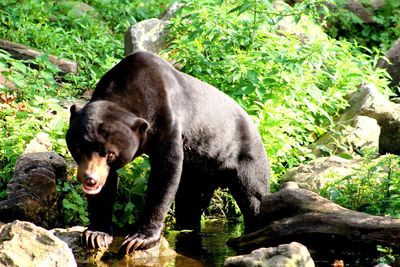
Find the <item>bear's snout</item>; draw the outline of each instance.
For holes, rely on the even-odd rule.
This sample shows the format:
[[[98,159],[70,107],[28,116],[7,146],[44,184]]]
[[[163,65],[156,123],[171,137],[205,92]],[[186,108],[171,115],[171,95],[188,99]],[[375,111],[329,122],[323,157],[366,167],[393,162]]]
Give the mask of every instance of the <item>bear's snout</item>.
[[[87,194],[96,194],[100,192],[106,181],[109,172],[109,168],[105,157],[101,157],[95,153],[94,153],[89,156],[85,156],[81,157],[81,160],[78,165],[78,174],[77,172],[78,179],[82,184],[83,191]]]
[[[99,179],[95,174],[89,175],[91,174],[84,173],[83,176],[82,187],[83,191],[87,194],[92,194],[90,195],[96,194],[100,192],[104,184],[103,181],[99,180]]]
[[[87,185],[89,187],[95,186],[97,184],[97,180],[96,179],[92,177],[87,174],[84,174],[84,181],[85,185]]]

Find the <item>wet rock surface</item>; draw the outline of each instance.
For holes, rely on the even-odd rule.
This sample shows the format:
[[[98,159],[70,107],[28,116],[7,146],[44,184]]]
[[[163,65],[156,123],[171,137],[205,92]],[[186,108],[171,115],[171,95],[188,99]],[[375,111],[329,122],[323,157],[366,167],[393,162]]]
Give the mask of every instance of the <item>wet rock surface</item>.
[[[174,259],[177,254],[169,245],[168,241],[163,236],[157,245],[149,249],[145,250],[136,251],[129,255],[122,257],[118,254],[119,247],[123,240],[123,237],[114,237],[113,242],[108,250],[104,249],[89,249],[81,246],[81,234],[87,228],[80,226],[76,226],[66,229],[58,228],[51,230],[53,234],[62,240],[71,248],[79,266],[91,265],[100,266],[108,266],[117,262],[122,265],[133,266],[166,266],[170,261]]]

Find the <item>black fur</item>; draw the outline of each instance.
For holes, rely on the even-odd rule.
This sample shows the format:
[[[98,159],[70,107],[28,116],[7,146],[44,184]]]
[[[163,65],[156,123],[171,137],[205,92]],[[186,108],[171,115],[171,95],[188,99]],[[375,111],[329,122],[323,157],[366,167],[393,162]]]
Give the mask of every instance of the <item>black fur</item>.
[[[115,153],[114,158],[108,162],[109,170],[108,178],[99,194],[89,196],[90,226],[85,239],[93,239],[95,247],[101,247],[106,242],[102,240],[100,232],[112,234],[110,229],[112,209],[114,202],[117,176],[115,171],[130,161],[135,157],[145,153],[149,156],[151,167],[146,201],[139,219],[139,225],[125,241],[121,247],[121,251],[128,253],[135,249],[145,249],[152,246],[159,240],[163,225],[164,218],[172,202],[176,199],[176,218],[178,226],[182,228],[196,228],[199,224],[202,210],[207,206],[214,190],[218,187],[228,187],[239,205],[244,216],[246,227],[252,229],[257,227],[257,219],[261,198],[269,192],[269,163],[259,133],[244,110],[230,98],[212,86],[176,70],[160,58],[146,52],[138,52],[127,57],[105,74],[98,84],[89,103],[81,109],[72,106],[70,126],[67,135],[67,144],[72,154],[79,164],[83,156],[94,152],[101,156],[106,156],[109,150]]]

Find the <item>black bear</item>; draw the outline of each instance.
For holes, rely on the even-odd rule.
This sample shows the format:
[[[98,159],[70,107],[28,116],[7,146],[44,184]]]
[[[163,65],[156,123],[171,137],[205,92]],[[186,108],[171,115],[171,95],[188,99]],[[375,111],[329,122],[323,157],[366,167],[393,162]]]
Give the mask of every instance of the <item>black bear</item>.
[[[164,218],[170,206],[175,199],[177,225],[182,228],[194,228],[199,226],[202,210],[208,205],[213,192],[218,187],[228,187],[242,211],[247,229],[256,229],[261,198],[269,192],[269,163],[258,131],[245,111],[235,102],[216,88],[193,77],[178,71],[160,58],[147,52],[138,52],[128,56],[106,73],[98,83],[90,101],[82,108],[72,105],[71,110],[70,125],[66,135],[67,146],[78,165],[77,176],[87,196],[90,225],[83,235],[83,241],[86,246],[95,248],[108,247],[112,240],[111,224],[118,179],[116,171],[142,153],[148,154],[151,167],[145,203],[140,215],[137,226],[127,237],[120,248],[120,252],[128,254],[137,249],[146,249],[158,243],[162,231]]]

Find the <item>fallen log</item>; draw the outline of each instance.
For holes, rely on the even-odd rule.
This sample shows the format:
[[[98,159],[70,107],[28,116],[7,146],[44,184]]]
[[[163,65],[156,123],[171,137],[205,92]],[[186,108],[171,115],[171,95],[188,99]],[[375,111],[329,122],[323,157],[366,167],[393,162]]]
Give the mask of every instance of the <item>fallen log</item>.
[[[29,59],[33,59],[40,56],[44,54],[43,52],[40,52],[30,47],[15,43],[6,40],[0,39],[0,48],[8,52],[15,58],[24,60]],[[77,63],[69,60],[59,58],[53,55],[49,55],[49,61],[57,66],[62,72],[67,73],[74,73],[74,74],[78,72],[78,67]]]
[[[376,252],[376,246],[380,245],[392,248],[395,251],[400,251],[400,220],[388,217],[368,215],[364,213],[352,211],[335,204],[313,192],[298,188],[297,184],[289,182],[279,191],[264,197],[261,208],[261,223],[266,226],[257,231],[230,241],[229,246],[241,251],[250,251],[256,248],[274,246],[295,241],[303,244],[312,250],[333,250],[350,252]]]

